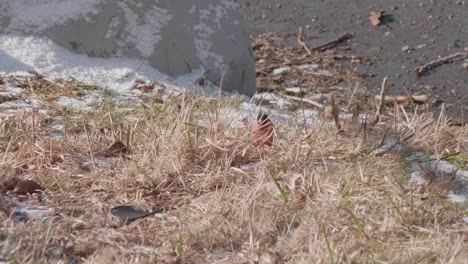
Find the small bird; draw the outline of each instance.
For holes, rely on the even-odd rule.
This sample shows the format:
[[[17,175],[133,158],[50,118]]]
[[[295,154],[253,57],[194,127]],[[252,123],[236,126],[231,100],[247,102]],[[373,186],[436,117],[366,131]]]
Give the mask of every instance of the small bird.
[[[273,133],[274,127],[272,122],[267,114],[262,112],[259,112],[257,116],[256,121],[254,122],[251,134],[251,140],[253,144],[260,146],[266,145],[267,146],[272,146],[273,144]]]

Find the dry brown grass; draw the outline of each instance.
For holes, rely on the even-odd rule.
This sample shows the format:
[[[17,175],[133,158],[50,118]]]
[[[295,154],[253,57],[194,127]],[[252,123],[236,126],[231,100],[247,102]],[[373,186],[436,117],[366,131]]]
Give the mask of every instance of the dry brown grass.
[[[255,263],[269,251],[287,263],[463,263],[468,257],[466,244],[468,228],[462,219],[468,206],[448,203],[443,193],[427,188],[423,190],[409,181],[410,172],[403,153],[416,149],[437,153],[462,147],[467,130],[462,128],[453,129],[425,114],[407,115],[412,119],[396,121],[397,126],[364,129],[356,122],[344,122],[340,133],[331,123],[318,121],[307,128],[293,120],[288,124],[277,124],[274,147],[257,148],[249,143],[249,119],[243,128],[231,128],[226,119],[219,117],[219,108],[236,103],[209,103],[207,98],[179,96],[166,103],[128,110],[112,104],[97,106],[94,112],[84,113],[69,111],[29,114],[0,121],[1,140],[0,144],[2,168],[18,168],[7,175],[39,181],[47,189],[40,198],[33,196],[20,198],[26,203],[45,205],[55,209],[56,214],[40,220],[30,220],[24,224],[16,224],[4,214],[0,214],[0,257],[12,263],[33,263],[66,262],[74,259],[88,263]],[[126,224],[120,223],[109,216],[110,208],[123,204],[137,205],[163,213]],[[376,156],[370,154],[389,130],[404,142],[405,151]],[[117,140],[128,146],[128,153],[114,158],[105,157],[106,149]],[[60,132],[61,136],[51,137],[52,132]]]

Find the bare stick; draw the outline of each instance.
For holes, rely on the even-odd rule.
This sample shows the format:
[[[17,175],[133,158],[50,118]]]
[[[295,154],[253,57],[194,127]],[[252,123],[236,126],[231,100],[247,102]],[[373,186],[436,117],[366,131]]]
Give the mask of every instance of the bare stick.
[[[86,133],[88,144],[89,149],[93,164],[95,170],[97,167],[93,152],[92,147],[92,145],[89,131],[87,127],[87,125],[84,120],[83,123],[83,125]]]
[[[335,123],[336,128],[339,132],[341,130],[341,126],[339,120],[339,111],[336,104],[336,103],[333,95],[331,98],[332,112],[332,116]]]
[[[9,141],[7,147],[3,156],[2,162],[2,166],[5,163],[7,156],[13,141],[17,139],[14,138],[14,136],[11,136]]]
[[[300,26],[298,35],[297,39],[298,43],[305,49],[308,54],[311,54],[311,51],[303,41],[304,35],[303,36],[302,26],[301,28]]]
[[[463,126],[468,125],[468,120],[460,118],[450,118],[448,121],[449,125],[452,126]]]
[[[357,83],[354,89],[352,94],[351,95],[350,99],[346,107],[346,111],[347,109],[348,111],[351,104],[353,98],[355,94],[355,93],[360,85],[361,84]]]
[[[311,48],[310,50],[313,51],[324,51],[333,47],[343,41],[351,37],[353,35],[350,33],[346,32],[340,36],[336,39],[329,41],[325,43]]]
[[[429,99],[429,96],[425,95],[415,95],[411,96],[385,96],[384,100],[383,98],[384,104],[392,104],[395,102],[401,104],[401,103],[405,103],[412,100],[413,101],[417,103],[427,103]],[[378,96],[375,96],[375,101],[381,101],[382,99],[380,95],[376,95]]]
[[[434,67],[442,65],[448,63],[452,60],[460,58],[463,58],[468,56],[468,52],[459,52],[431,61],[427,64],[421,65],[416,69],[416,74],[418,78],[422,76],[430,69]]]
[[[379,106],[378,104],[377,111],[373,120],[371,123],[371,126],[375,126],[381,119],[381,115],[383,110],[385,98],[385,92],[387,85],[388,79],[386,76],[383,80],[381,88],[380,99]]]
[[[289,99],[293,101],[299,102],[303,102],[308,104],[314,107],[316,107],[322,109],[324,108],[323,104],[320,103],[309,99],[300,97],[292,96],[280,93],[278,93],[278,95],[284,98]]]

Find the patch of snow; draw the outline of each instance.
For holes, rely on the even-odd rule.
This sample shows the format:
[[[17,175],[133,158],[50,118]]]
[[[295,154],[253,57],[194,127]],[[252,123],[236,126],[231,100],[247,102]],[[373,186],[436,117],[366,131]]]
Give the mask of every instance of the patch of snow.
[[[11,108],[9,109],[14,109],[29,108],[33,107],[31,104],[22,99],[15,99],[17,100],[8,101],[1,104],[0,105],[0,109]]]
[[[412,182],[416,184],[420,185],[426,182],[425,181],[425,180],[423,176],[423,173],[419,171],[415,171],[417,172],[413,172],[410,177],[410,182]]]
[[[317,71],[312,71],[308,73],[319,76],[326,76],[330,77],[334,75],[330,72],[326,70],[319,70]]]
[[[193,73],[172,78],[167,76],[150,66],[147,62],[140,60],[124,58],[92,58],[82,54],[76,54],[62,47],[57,45],[47,38],[29,36],[7,35],[0,35],[0,74],[21,75],[29,75],[28,71],[34,70],[50,79],[61,78],[65,79],[72,77],[78,81],[90,84],[95,84],[104,88],[114,96],[121,95],[129,96],[134,95],[134,91],[130,89],[136,79],[148,81],[156,80],[165,84],[169,87],[181,86],[192,92],[204,92],[210,95],[219,89],[209,84],[202,87],[197,83],[203,73],[201,70],[192,72]]]
[[[284,89],[288,92],[295,93],[301,93],[303,90],[299,87],[290,87],[292,88],[288,88]]]
[[[291,67],[287,66],[288,67],[283,67],[277,68],[272,71],[272,75],[279,75],[287,72],[291,70]]]
[[[311,71],[315,70],[320,66],[316,64],[305,64],[303,65],[297,66],[298,69]]]
[[[63,96],[61,96],[54,102],[59,106],[73,108],[88,110],[88,108],[91,104],[99,101],[97,97],[91,98],[93,97],[86,98],[82,98],[80,99]]]
[[[464,194],[455,194],[455,193],[451,191],[447,196],[447,197],[450,202],[457,203],[464,203],[468,201],[468,197]]]
[[[394,150],[397,151],[401,149],[401,145],[399,140],[395,138],[387,138],[382,146],[375,150],[370,153],[373,155],[379,155],[384,154],[390,151],[390,150]]]
[[[437,165],[437,171],[438,170],[444,172],[448,174],[454,173],[459,177],[463,177],[468,179],[468,171],[465,171],[460,169],[454,165],[447,161],[443,160],[442,160],[437,163],[436,165],[435,161],[433,162],[434,166]]]

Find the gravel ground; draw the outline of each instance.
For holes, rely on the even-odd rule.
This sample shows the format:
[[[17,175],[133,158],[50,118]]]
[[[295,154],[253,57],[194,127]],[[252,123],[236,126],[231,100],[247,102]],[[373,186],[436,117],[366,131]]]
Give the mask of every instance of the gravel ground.
[[[307,37],[307,45],[314,46],[338,37],[345,32],[355,34],[348,42],[350,49],[343,52],[352,55],[368,57],[368,63],[349,66],[368,74],[364,84],[370,93],[378,94],[383,77],[387,76],[391,84],[388,92],[394,94],[414,93],[431,95],[438,104],[445,102],[451,116],[468,116],[468,57],[466,56],[431,69],[418,79],[416,75],[416,68],[433,60],[456,53],[468,53],[468,1],[411,1],[361,0],[345,1],[263,0],[259,1],[249,0],[237,0],[251,33],[276,32],[287,32],[296,35],[300,26]],[[380,26],[372,26],[368,18],[370,11],[385,11]]]

